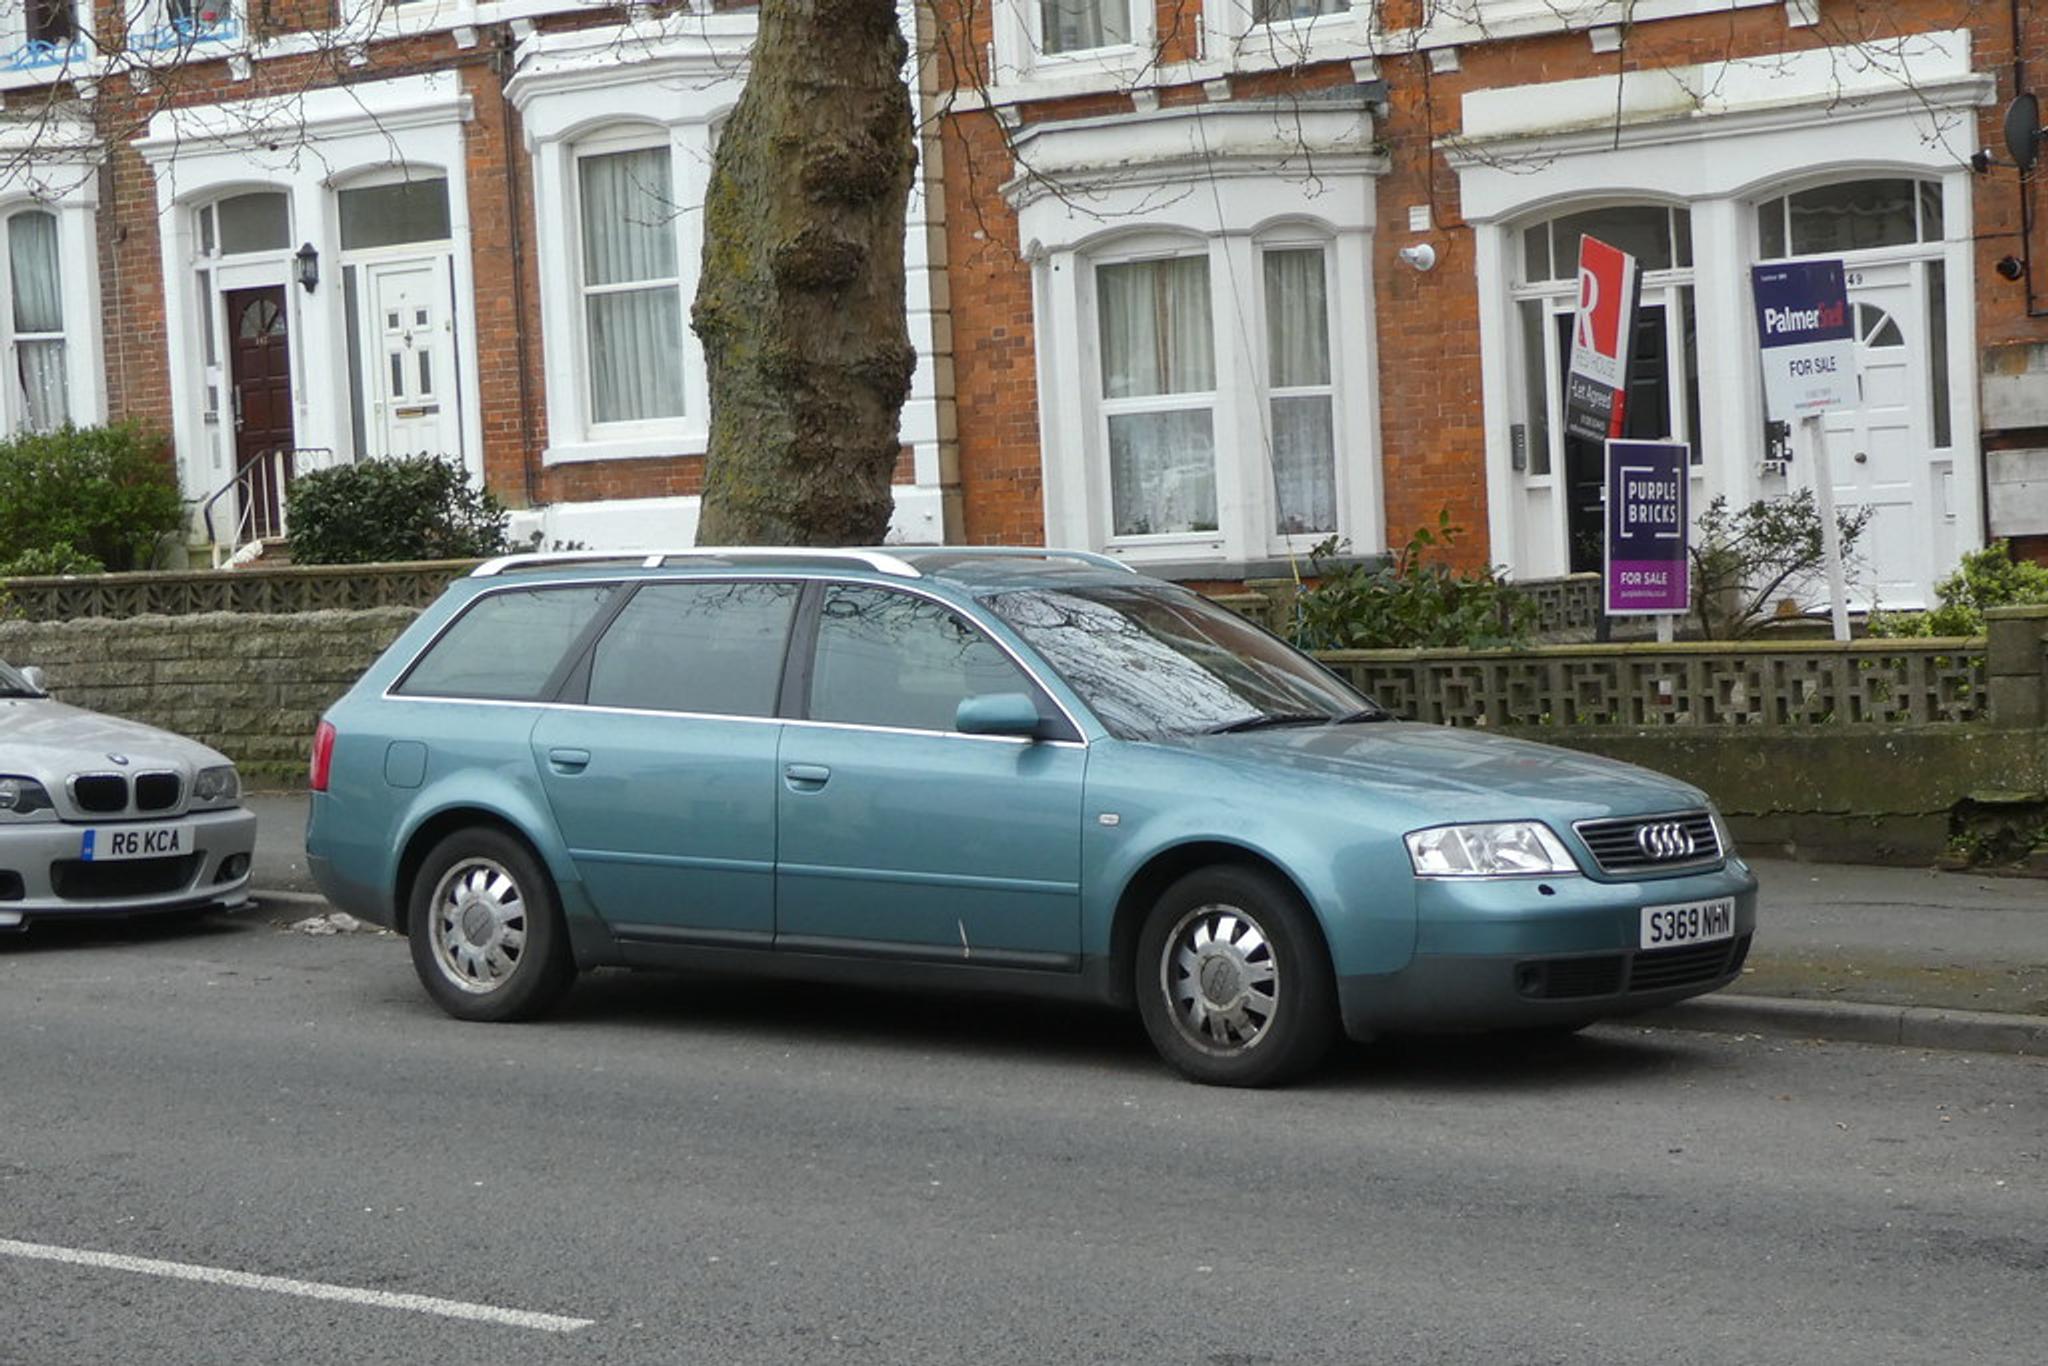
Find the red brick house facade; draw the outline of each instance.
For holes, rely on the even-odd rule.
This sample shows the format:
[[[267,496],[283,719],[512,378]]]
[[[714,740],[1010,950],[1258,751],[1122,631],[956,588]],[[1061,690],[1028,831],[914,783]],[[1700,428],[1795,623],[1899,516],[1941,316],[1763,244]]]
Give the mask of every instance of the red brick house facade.
[[[1849,267],[1864,404],[1828,419],[1839,499],[1870,506],[1877,532],[1860,597],[1908,606],[1965,551],[2001,534],[2038,548],[2048,536],[2048,249],[1998,127],[2018,84],[2048,72],[2048,21],[2031,0],[939,0],[911,11],[925,150],[906,258],[919,371],[908,406],[893,537],[1081,544],[1177,575],[1217,580],[1268,571],[1333,535],[1375,552],[1445,512],[1468,530],[1459,553],[1530,578],[1587,567],[1598,510],[1593,451],[1562,432],[1559,397],[1580,232],[1627,246],[1644,270],[1630,402],[1633,433],[1692,441],[1694,503],[1790,493],[1812,477],[1769,447],[1747,274],[1758,261],[1838,255]],[[749,6],[518,0],[37,0],[0,26],[0,248],[10,370],[0,417],[10,428],[135,415],[171,431],[188,496],[212,500],[254,450],[290,446],[301,465],[428,450],[458,457],[545,538],[638,547],[692,538],[708,398],[687,317],[701,244],[696,211],[718,127],[738,92],[755,19]]]

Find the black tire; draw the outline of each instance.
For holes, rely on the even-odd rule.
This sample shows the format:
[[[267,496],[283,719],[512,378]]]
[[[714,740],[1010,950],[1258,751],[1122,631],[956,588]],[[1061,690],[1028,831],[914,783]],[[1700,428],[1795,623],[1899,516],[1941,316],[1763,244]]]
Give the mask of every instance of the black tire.
[[[1322,1060],[1339,1031],[1333,972],[1318,923],[1293,889],[1268,872],[1244,866],[1219,865],[1184,875],[1161,896],[1140,933],[1134,983],[1142,1020],[1160,1056],[1189,1079],[1207,1084],[1248,1087],[1276,1085],[1306,1073]]]
[[[458,1019],[490,1022],[529,1019],[545,1013],[561,998],[575,977],[575,967],[553,882],[524,845],[502,830],[474,826],[447,835],[428,855],[411,885],[407,926],[412,960],[423,986],[439,1006]]]

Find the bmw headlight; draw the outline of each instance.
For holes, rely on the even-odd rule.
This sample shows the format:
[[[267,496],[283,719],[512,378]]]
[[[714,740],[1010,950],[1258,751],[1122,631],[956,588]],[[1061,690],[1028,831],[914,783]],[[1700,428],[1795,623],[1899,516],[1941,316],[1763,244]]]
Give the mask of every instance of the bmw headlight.
[[[1408,833],[1405,839],[1416,875],[1426,877],[1495,877],[1577,873],[1579,869],[1557,836],[1540,822],[1503,822],[1437,827]]]
[[[231,764],[201,769],[195,779],[193,790],[193,805],[212,806],[231,804],[239,797],[239,782],[236,770]]]
[[[0,819],[28,817],[53,810],[53,804],[47,791],[39,782],[25,777],[0,775]]]

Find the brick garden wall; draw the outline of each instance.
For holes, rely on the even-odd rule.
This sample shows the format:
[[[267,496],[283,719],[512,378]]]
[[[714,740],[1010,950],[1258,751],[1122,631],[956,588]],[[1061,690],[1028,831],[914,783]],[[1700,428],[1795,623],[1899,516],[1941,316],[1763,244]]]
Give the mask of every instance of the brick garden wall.
[[[285,615],[216,613],[52,622],[0,622],[0,660],[43,668],[49,688],[64,702],[170,729],[213,746],[237,762],[250,786],[293,786],[302,783],[313,729],[322,711],[342,694],[417,615],[415,609],[394,607],[357,611],[324,611]]]

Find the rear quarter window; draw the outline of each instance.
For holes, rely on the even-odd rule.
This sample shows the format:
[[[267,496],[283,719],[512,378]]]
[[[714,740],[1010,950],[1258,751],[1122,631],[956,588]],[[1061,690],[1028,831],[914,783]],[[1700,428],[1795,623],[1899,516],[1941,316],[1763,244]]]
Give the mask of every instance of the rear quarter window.
[[[396,695],[526,701],[540,700],[544,688],[570,648],[605,607],[616,587],[611,584],[543,587],[500,591],[476,599],[440,636],[393,690]]]

